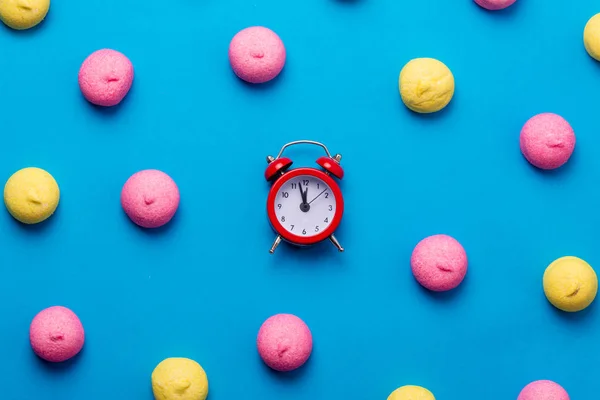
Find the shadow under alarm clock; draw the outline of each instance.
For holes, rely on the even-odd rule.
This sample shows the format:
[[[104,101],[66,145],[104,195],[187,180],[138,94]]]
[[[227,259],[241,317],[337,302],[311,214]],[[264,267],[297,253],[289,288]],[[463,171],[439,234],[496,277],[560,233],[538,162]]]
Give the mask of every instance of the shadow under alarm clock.
[[[300,140],[285,144],[281,149],[277,157],[267,156],[268,167],[265,172],[266,180],[272,182],[267,201],[267,214],[272,227],[277,234],[276,238],[270,250],[272,254],[282,240],[297,246],[310,246],[329,239],[340,252],[345,251],[333,234],[340,224],[343,215],[344,205],[342,193],[338,184],[334,178],[343,179],[344,171],[340,165],[341,155],[332,156],[325,145],[316,141]],[[327,154],[318,158],[315,162],[322,168],[303,167],[290,169],[293,162],[290,158],[282,157],[284,150],[292,145],[307,144],[320,146]]]

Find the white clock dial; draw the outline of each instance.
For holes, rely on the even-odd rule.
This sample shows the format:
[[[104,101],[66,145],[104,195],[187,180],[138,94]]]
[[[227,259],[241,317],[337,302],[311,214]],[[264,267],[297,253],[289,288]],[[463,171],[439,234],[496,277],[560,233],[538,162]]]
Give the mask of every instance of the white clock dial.
[[[314,236],[320,233],[331,223],[336,211],[336,202],[335,196],[329,185],[322,180],[313,176],[301,175],[290,179],[280,188],[274,200],[275,214],[281,225],[289,232],[298,236]]]

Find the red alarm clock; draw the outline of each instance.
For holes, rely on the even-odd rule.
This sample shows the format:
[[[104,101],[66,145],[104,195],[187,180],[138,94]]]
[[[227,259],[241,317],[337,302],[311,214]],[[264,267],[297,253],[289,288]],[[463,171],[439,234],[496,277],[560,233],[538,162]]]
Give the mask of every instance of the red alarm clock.
[[[345,251],[335,237],[334,232],[340,224],[344,209],[344,203],[342,193],[334,177],[342,180],[344,173],[340,165],[341,155],[332,156],[325,145],[318,142],[306,140],[301,140],[285,144],[281,149],[277,157],[267,156],[268,167],[265,172],[265,178],[273,183],[267,199],[267,212],[269,220],[277,236],[270,250],[272,254],[282,239],[297,246],[311,246],[328,238],[340,251]],[[326,155],[319,158],[315,161],[322,169],[304,167],[288,170],[293,163],[290,158],[282,157],[284,150],[288,147],[300,144],[308,144],[320,146],[325,151]]]

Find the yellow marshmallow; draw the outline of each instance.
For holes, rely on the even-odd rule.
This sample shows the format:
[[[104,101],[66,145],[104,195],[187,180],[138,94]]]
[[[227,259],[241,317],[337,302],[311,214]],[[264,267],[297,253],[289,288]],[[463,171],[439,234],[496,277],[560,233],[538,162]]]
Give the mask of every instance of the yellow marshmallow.
[[[418,58],[410,61],[404,66],[400,73],[399,80],[399,88],[401,97],[405,105],[413,111],[420,113],[429,113],[436,112],[442,109],[449,103],[453,96],[455,87],[454,77],[449,68],[443,63],[435,59],[429,58]]]
[[[44,221],[52,215],[58,206],[60,195],[58,184],[50,174],[41,168],[29,167],[20,170],[14,173],[8,180],[5,185],[4,192],[4,202],[10,214],[19,221],[26,224],[34,224]]]
[[[599,61],[600,61],[600,13],[592,17],[587,23],[584,30],[584,45],[586,49],[590,56]]]
[[[208,382],[206,373],[200,365],[193,360],[186,358],[167,358],[158,364],[151,375],[153,393],[156,400],[205,400],[208,394]]]
[[[553,261],[547,268],[543,276],[543,286],[545,294],[550,303],[559,309],[564,311],[571,312],[581,311],[590,305],[595,298],[598,290],[598,280],[595,272],[589,264],[583,260],[579,258],[571,256],[566,256]]]
[[[435,400],[434,395],[428,390],[424,388],[419,386],[407,385],[408,386],[403,386],[397,389],[391,393],[387,400]]]
[[[31,28],[39,24],[47,15],[50,5],[50,0],[0,0],[0,18],[8,27],[18,30],[22,30]]]

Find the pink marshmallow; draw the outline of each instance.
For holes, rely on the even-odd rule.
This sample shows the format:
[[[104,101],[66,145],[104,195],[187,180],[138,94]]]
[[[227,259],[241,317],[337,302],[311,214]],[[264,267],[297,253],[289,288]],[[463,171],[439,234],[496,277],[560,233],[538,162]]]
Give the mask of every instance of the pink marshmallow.
[[[118,51],[107,49],[102,49],[93,53],[86,58],[81,66],[78,78],[80,88],[85,98],[90,102],[96,105],[103,106],[113,106],[119,104],[129,91],[132,85],[134,74],[133,65],[127,57]]]
[[[504,9],[515,3],[516,0],[474,0],[478,5],[486,9],[491,10],[499,10]]]
[[[30,343],[35,354],[41,358],[50,362],[63,362],[77,355],[83,347],[85,338],[83,327],[77,315],[67,308],[59,306],[55,306],[43,310],[36,315],[30,325]]]
[[[566,390],[556,383],[548,380],[539,380],[530,383],[523,388],[518,397],[517,400],[569,400],[570,398]]]
[[[311,354],[312,350],[312,335],[307,325],[299,317],[289,314],[277,314],[267,319],[262,325],[259,331],[257,339],[257,344],[259,355],[268,366],[274,370],[284,372],[293,370],[299,368],[307,361]]]
[[[427,237],[419,242],[413,251],[410,262],[413,275],[418,282],[427,289],[434,291],[445,291],[453,289],[459,285],[463,280],[467,271],[467,255],[460,243],[450,236],[441,234]]]
[[[156,170],[143,170],[134,174],[127,180],[122,189],[121,196],[121,203],[125,212],[133,222],[142,227],[147,228],[156,228],[164,225],[172,219],[178,209],[180,198],[180,194],[177,186],[173,179],[163,172]]]
[[[558,168],[568,161],[574,150],[576,140],[574,132],[572,128],[567,121],[558,115],[550,113],[542,113],[533,117],[526,122],[521,131],[520,138],[520,145],[521,151],[524,156],[530,163],[538,168],[547,170]]]
[[[264,27],[256,26],[244,29],[236,34],[231,41],[229,48],[229,59],[233,70],[236,75],[243,80],[252,83],[263,83],[272,80],[280,73],[284,66],[286,58],[286,51],[283,43],[277,34],[271,30]]]

